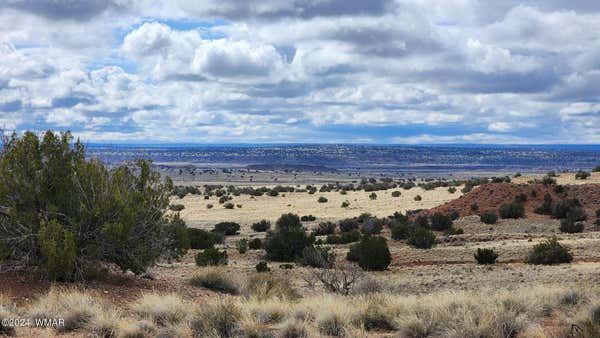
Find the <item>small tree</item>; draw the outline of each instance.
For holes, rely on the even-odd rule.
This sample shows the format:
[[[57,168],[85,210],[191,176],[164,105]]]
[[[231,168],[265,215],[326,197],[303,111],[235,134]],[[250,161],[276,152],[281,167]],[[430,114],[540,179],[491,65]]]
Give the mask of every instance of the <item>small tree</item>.
[[[221,222],[216,224],[215,225],[213,231],[213,232],[220,233],[226,236],[232,236],[238,234],[239,230],[240,230],[240,226],[238,223],[232,222]]]
[[[542,204],[534,210],[535,213],[545,215],[551,215],[553,210],[553,200],[550,194],[546,193],[544,196],[544,200]]]
[[[328,199],[326,197],[322,196],[320,196],[317,201],[319,202],[317,203],[324,203],[328,202]]]
[[[370,200],[376,200],[377,198],[377,194],[373,192],[373,193],[370,194],[369,197]]]
[[[226,251],[221,251],[215,248],[208,248],[198,253],[195,258],[197,266],[209,266],[228,265],[228,256]]]
[[[395,192],[394,190],[391,194],[391,196],[396,198],[401,196],[401,192],[397,190]]]
[[[298,228],[302,227],[302,224],[300,219],[298,215],[291,213],[287,213],[289,214],[283,214],[276,222],[276,226],[277,230],[281,229],[290,228]]]
[[[407,242],[410,245],[420,249],[428,249],[434,246],[436,242],[436,237],[434,233],[430,230],[426,228],[421,227],[417,227],[410,235]]]
[[[268,235],[264,246],[268,259],[276,261],[292,261],[301,256],[303,249],[311,245],[313,241],[305,232],[301,227],[291,227],[289,228],[281,228]]]
[[[401,223],[391,228],[391,235],[392,239],[397,240],[403,240],[408,238],[410,234],[410,227],[406,224]]]
[[[495,213],[487,212],[489,213],[484,213],[480,215],[480,221],[486,224],[496,224],[498,217]]]
[[[453,223],[449,216],[446,215],[439,212],[436,212],[430,216],[430,220],[431,228],[434,230],[438,231],[442,231],[450,229],[452,227]]]
[[[524,216],[525,212],[523,205],[520,203],[512,202],[514,203],[510,203],[504,204],[500,207],[499,212],[500,216],[505,219],[509,218],[514,219],[522,218]]]
[[[552,238],[545,241],[534,246],[527,257],[526,262],[530,264],[536,264],[549,265],[565,263],[570,263],[573,259],[568,249],[559,243],[556,237],[552,237]]]
[[[248,249],[248,240],[246,239],[240,239],[237,244],[237,248],[239,253],[242,254],[246,253]]]
[[[381,271],[386,269],[391,262],[391,255],[385,239],[379,236],[364,236],[358,245],[359,247],[359,258],[358,265],[364,270],[376,270]]]
[[[261,221],[254,223],[251,226],[252,230],[253,230],[257,232],[264,232],[270,229],[271,225],[271,224],[269,221],[265,220],[261,220]]]
[[[254,238],[248,242],[248,248],[251,250],[257,250],[262,248],[262,241],[258,238]]]
[[[577,222],[571,219],[567,218],[566,219],[562,219],[560,223],[560,231],[564,233],[578,233],[582,232],[584,228],[584,224],[580,222]]]
[[[495,264],[498,257],[498,254],[493,250],[495,249],[482,248],[478,248],[474,256],[478,264]]]
[[[223,239],[221,235],[216,233],[212,233],[202,229],[188,228],[187,230],[191,249],[205,249],[213,247],[216,243],[221,243]]]
[[[585,171],[580,170],[575,174],[575,178],[578,179],[584,180],[591,176],[591,174],[590,173]]]

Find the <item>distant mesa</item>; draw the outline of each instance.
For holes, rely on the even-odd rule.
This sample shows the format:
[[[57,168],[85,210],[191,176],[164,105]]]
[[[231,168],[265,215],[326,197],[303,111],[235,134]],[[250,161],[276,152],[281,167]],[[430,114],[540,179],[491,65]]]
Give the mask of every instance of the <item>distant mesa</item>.
[[[252,164],[245,167],[250,170],[278,171],[287,171],[310,172],[336,172],[339,170],[329,167],[318,165],[294,164]]]

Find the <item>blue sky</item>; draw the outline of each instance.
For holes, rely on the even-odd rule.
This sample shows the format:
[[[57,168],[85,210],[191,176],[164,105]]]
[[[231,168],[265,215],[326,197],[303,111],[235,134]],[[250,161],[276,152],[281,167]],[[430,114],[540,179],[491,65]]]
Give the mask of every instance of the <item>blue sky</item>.
[[[600,144],[600,6],[599,2],[572,0],[518,0],[494,1],[464,0],[289,0],[248,1],[226,0],[185,1],[129,0],[9,0],[0,2],[0,110],[0,126],[10,130],[69,130],[87,142],[144,143],[391,143]]]

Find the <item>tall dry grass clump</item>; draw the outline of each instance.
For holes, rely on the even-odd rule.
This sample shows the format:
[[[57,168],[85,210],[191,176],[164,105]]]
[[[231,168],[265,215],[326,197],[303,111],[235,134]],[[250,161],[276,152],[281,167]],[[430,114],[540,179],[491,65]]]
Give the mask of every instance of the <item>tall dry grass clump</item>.
[[[65,332],[71,331],[87,327],[106,313],[111,313],[115,311],[103,303],[97,298],[88,293],[76,290],[60,289],[53,288],[45,295],[37,299],[35,303],[27,310],[27,316],[33,320],[57,319],[59,318],[64,319],[64,325],[60,325],[56,327],[57,330]]]
[[[187,317],[189,310],[189,306],[180,296],[173,294],[161,294],[151,293],[149,294],[144,294],[130,305],[132,311],[138,318],[149,320],[159,325],[176,324],[183,322]]]

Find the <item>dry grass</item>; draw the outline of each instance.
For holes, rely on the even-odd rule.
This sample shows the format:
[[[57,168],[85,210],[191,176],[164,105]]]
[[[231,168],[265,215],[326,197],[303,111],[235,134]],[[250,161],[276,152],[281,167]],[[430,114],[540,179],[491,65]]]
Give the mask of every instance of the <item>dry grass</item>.
[[[566,337],[572,326],[582,334],[576,337],[597,337],[600,332],[600,300],[595,289],[572,289],[561,287],[541,287],[512,290],[484,290],[477,292],[447,292],[418,296],[405,296],[381,293],[345,297],[328,294],[318,294],[297,300],[275,297],[262,299],[239,296],[221,296],[206,298],[198,305],[188,304],[175,295],[145,294],[130,305],[131,312],[120,311],[104,306],[98,298],[78,291],[52,290],[29,308],[27,314],[38,317],[64,316],[71,318],[70,330],[85,332],[90,336],[113,337],[185,337],[189,336],[210,337],[317,337],[322,336],[365,337],[383,333],[404,337],[548,337]]]
[[[204,288],[218,292],[230,294],[237,294],[239,289],[238,282],[231,277],[229,273],[219,268],[211,268],[213,267],[204,269],[200,272],[194,275],[189,281],[191,285]]]
[[[159,325],[178,324],[184,321],[188,317],[190,307],[180,296],[173,294],[166,294],[164,295],[151,293],[153,294],[144,294],[131,305],[131,309],[135,315],[141,319],[149,320],[158,324]]]
[[[181,199],[173,198],[173,203],[185,205],[185,209],[181,211],[181,215],[189,225],[193,226],[209,228],[218,222],[229,221],[240,223],[242,227],[241,231],[242,235],[253,233],[249,225],[263,219],[273,222],[284,213],[292,212],[301,215],[311,214],[317,217],[317,221],[328,221],[357,216],[363,213],[370,213],[379,217],[384,217],[392,214],[397,211],[431,208],[460,197],[460,190],[453,194],[448,193],[447,188],[439,188],[427,191],[418,187],[403,191],[400,197],[391,197],[392,190],[378,191],[376,201],[369,198],[371,192],[359,191],[350,191],[345,195],[335,192],[329,192],[310,194],[303,192],[285,193],[285,197],[281,195],[275,197],[265,196],[254,197],[247,195],[234,196],[232,203],[244,205],[242,209],[224,209],[214,196],[206,201],[202,195],[189,195]],[[318,203],[317,199],[321,196],[327,198],[328,203]],[[342,208],[341,203],[348,200],[350,207]],[[413,200],[416,195],[423,196],[421,201]],[[205,204],[213,204],[215,208],[207,209]]]
[[[100,319],[108,312],[114,312],[98,299],[87,293],[75,290],[51,289],[45,296],[41,297],[28,309],[27,314],[32,320],[57,319],[64,319],[64,325],[58,325],[57,330],[67,332],[90,326],[93,322],[104,323],[106,322]]]

